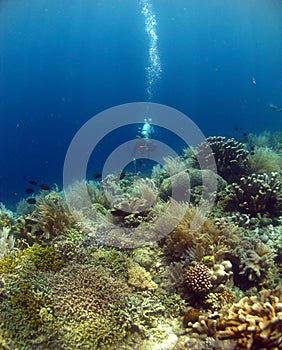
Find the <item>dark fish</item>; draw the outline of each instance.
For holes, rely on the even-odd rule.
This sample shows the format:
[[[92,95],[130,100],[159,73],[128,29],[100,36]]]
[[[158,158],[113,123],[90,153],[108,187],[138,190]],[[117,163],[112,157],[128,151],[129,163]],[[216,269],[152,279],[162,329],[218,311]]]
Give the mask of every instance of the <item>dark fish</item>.
[[[28,194],[30,194],[34,193],[34,189],[30,188],[28,188],[24,191]]]
[[[25,177],[27,176],[25,176],[22,178],[32,185],[36,186],[37,184],[37,182],[33,180],[29,180]]]
[[[40,187],[40,189],[45,190],[50,190],[51,189],[49,185],[47,184],[41,184]]]
[[[234,130],[237,131],[238,131],[238,127],[235,127]]]
[[[93,176],[94,179],[97,179],[102,177],[102,173],[98,172],[96,173],[94,173]]]
[[[37,236],[39,236],[43,234],[45,232],[41,229],[37,229],[39,230],[34,231],[34,234]]]
[[[27,201],[29,204],[36,204],[36,199],[34,198],[28,198]]]
[[[121,172],[120,176],[120,180],[122,180],[126,175],[126,173],[125,172]]]
[[[37,185],[37,182],[32,180],[30,180],[27,182],[35,186]]]

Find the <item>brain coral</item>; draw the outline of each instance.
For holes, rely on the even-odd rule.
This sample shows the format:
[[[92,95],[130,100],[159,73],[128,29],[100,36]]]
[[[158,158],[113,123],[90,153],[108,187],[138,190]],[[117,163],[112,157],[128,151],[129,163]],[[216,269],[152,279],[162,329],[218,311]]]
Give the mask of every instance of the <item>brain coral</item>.
[[[57,328],[57,336],[59,340],[59,345],[67,349],[76,344],[78,349],[102,349],[115,348],[115,344],[125,337],[129,322],[126,315],[126,296],[128,289],[122,281],[116,279],[114,280],[104,268],[90,265],[80,265],[74,264],[60,270],[53,279],[50,285],[52,292],[54,307],[54,316],[58,319]]]

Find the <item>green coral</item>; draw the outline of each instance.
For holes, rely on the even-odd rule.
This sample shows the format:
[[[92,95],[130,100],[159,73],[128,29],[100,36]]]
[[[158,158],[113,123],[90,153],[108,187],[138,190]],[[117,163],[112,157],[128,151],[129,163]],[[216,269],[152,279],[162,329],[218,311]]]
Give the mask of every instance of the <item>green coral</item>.
[[[36,270],[43,271],[55,271],[62,267],[64,263],[60,253],[52,246],[44,247],[38,244],[36,244],[31,247],[25,249],[25,250],[14,253],[9,256],[0,259],[0,272],[7,274],[16,272],[17,269],[32,264]]]
[[[123,281],[117,278],[113,279],[105,268],[88,265],[84,265],[72,264],[58,272],[51,281],[50,285],[52,293],[54,315],[59,322],[56,326],[57,330],[57,338],[62,348],[67,349],[73,349],[73,343],[80,349],[104,349],[114,348],[122,339],[126,337],[130,324],[130,320],[127,311],[127,307],[126,298],[130,290]]]
[[[6,274],[13,273],[17,267],[18,265],[19,267],[21,257],[23,256],[23,251],[20,251],[16,253],[12,253],[11,255],[4,257],[0,259],[0,272]]]
[[[37,295],[25,289],[15,295],[11,297],[10,304],[11,302],[11,306],[14,310],[17,309],[22,318],[29,322],[34,327],[38,327],[41,323],[41,319],[39,311],[41,306],[45,306],[50,302],[45,296]]]
[[[5,337],[15,348],[33,348],[29,343],[45,332],[40,330],[44,326],[46,321],[42,316],[41,310],[46,310],[50,308],[51,302],[48,292],[48,281],[54,272],[59,270],[63,266],[64,262],[60,253],[53,246],[43,247],[38,244],[34,244],[33,246],[14,253],[7,257],[0,259],[0,271],[4,276],[4,288],[5,292],[0,307],[0,322],[2,323]]]

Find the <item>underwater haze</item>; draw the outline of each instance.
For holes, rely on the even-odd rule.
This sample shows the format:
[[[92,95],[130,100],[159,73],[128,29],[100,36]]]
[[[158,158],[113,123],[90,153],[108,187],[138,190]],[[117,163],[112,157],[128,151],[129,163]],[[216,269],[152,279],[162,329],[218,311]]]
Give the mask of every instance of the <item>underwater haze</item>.
[[[282,0],[154,0],[150,1],[118,0],[56,0],[0,0],[0,116],[1,120],[0,201],[10,208],[25,196],[26,178],[62,187],[62,175],[65,156],[70,143],[76,132],[88,119],[110,107],[131,102],[148,101],[168,105],[184,113],[194,121],[206,136],[221,135],[241,140],[243,133],[256,133],[280,130],[282,126],[282,113],[276,113],[269,105],[282,106]],[[121,141],[135,136],[136,130],[132,128],[126,134],[104,146],[91,167],[93,172],[100,171],[105,155]],[[151,10],[154,16],[151,31],[147,27]],[[150,55],[150,49],[155,49],[156,61]],[[160,134],[160,139],[165,142],[166,134]],[[147,18],[143,8],[148,6]],[[147,73],[151,66],[153,74]],[[154,42],[154,31],[158,38]]]
[[[0,349],[17,350],[282,350],[282,0],[0,0]]]

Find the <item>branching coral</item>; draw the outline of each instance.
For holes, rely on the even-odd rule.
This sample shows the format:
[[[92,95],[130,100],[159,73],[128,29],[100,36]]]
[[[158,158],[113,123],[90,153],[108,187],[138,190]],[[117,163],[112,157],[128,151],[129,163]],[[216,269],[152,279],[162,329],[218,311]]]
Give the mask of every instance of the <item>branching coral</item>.
[[[217,167],[218,174],[223,177],[226,181],[230,182],[234,181],[239,177],[245,174],[248,169],[248,159],[247,161],[248,152],[245,148],[243,144],[234,140],[233,138],[225,140],[225,137],[210,137],[206,139],[206,141],[199,145],[197,149],[197,158],[201,159],[207,164],[209,165],[210,157],[214,156]],[[207,151],[207,147],[211,148],[213,153],[211,154]]]
[[[199,332],[212,336],[221,340],[228,339],[234,339],[237,343],[235,349],[240,350],[268,349],[277,350],[281,348],[282,342],[282,293],[280,288],[273,291],[269,290],[262,290],[258,296],[244,297],[237,303],[232,306],[226,318],[222,316],[215,320],[204,318],[194,324],[193,328]]]
[[[44,293],[46,286],[47,277],[62,267],[63,261],[60,254],[52,246],[44,247],[34,244],[33,246],[0,259],[0,271],[3,276],[5,292],[1,294],[0,313],[0,321],[4,331],[5,337],[9,342],[13,348],[32,348],[42,349],[47,347],[36,347],[31,345],[36,338],[43,333],[40,328],[44,323],[41,316],[41,310],[50,306],[50,300],[48,294]]]
[[[77,348],[86,349],[88,345],[92,348],[114,348],[118,343],[122,339],[126,336],[126,332],[129,326],[129,320],[126,310],[126,298],[128,290],[123,281],[111,277],[105,268],[88,265],[70,265],[56,274],[50,284],[54,306],[54,315],[62,320],[61,330],[58,329],[58,338],[62,347],[67,348],[76,344]]]
[[[55,248],[51,246],[43,247],[38,244],[34,244],[33,246],[19,251],[9,255],[0,259],[0,273],[10,274],[20,270],[21,269],[31,268],[32,270],[43,271],[55,271],[63,266],[63,261],[61,256],[59,252]]]
[[[273,215],[282,210],[282,184],[281,177],[278,172],[274,172],[269,175],[265,173],[263,174],[253,174],[247,177],[241,177],[239,183],[233,183],[230,188],[230,195],[228,200],[230,207],[238,210],[243,213],[249,214],[254,216],[260,213],[268,213]]]

